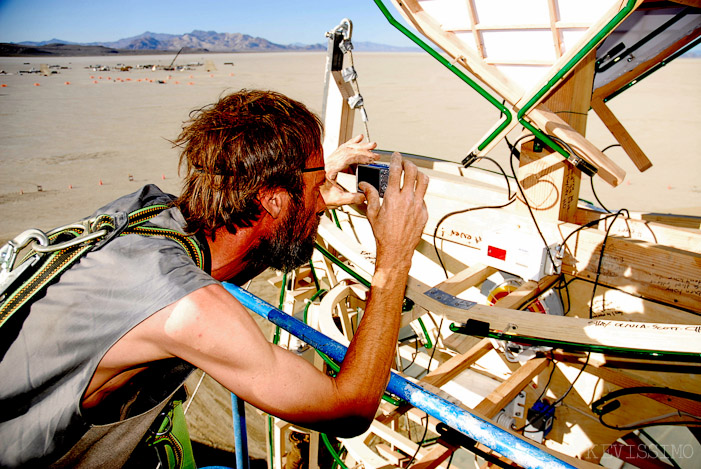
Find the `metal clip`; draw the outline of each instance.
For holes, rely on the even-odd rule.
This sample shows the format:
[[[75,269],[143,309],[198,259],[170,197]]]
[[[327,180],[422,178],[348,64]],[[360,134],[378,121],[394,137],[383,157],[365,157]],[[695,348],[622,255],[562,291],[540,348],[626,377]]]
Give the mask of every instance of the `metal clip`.
[[[337,32],[343,35],[344,40],[350,40],[352,33],[352,24],[351,20],[347,18],[343,18],[337,26],[330,31],[326,33],[326,37],[331,37]]]
[[[21,264],[18,268],[14,269],[14,264],[18,253],[31,242],[34,240],[34,245],[48,246],[49,242],[48,238],[42,231],[35,229],[31,229],[23,232],[19,235],[5,244],[0,250],[0,299],[3,299],[5,291],[9,289],[22,275],[24,271],[35,264],[42,255],[38,253],[34,254],[31,258]]]
[[[363,105],[363,99],[361,95],[360,94],[356,94],[356,95],[349,97],[347,101],[350,108],[353,109],[364,106]]]
[[[350,66],[342,70],[342,76],[343,80],[347,83],[353,81],[357,79],[357,73],[354,67]]]
[[[339,44],[339,48],[344,54],[349,52],[354,48],[351,41],[352,31],[352,22],[348,18],[344,18],[340,23],[334,30],[334,32],[338,32],[343,34],[343,41]]]
[[[345,39],[339,44],[339,48],[344,54],[349,52],[353,50],[353,45],[350,39]]]
[[[0,250],[0,272],[11,271],[19,251],[28,245],[30,241],[35,240],[42,246],[49,246],[49,241],[47,237],[42,231],[35,229],[30,229],[23,232],[19,235],[5,244]]]

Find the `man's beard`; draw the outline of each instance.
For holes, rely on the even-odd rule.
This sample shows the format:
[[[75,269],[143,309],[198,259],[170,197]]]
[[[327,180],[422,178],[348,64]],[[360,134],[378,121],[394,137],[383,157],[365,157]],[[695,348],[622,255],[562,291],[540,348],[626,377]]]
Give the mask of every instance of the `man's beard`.
[[[246,256],[249,268],[261,270],[268,267],[285,272],[289,272],[303,265],[309,261],[314,250],[319,217],[311,211],[305,210],[302,203],[293,202],[286,217],[282,222],[280,228],[271,234],[261,238],[257,245],[250,250]],[[310,220],[314,217],[318,218],[311,228]]]

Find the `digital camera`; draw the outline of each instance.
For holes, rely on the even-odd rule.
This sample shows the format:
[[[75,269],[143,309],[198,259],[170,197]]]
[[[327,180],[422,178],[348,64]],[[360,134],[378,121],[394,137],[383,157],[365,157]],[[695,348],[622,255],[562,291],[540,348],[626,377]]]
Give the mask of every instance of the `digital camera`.
[[[389,165],[381,163],[375,163],[371,164],[359,164],[356,170],[357,184],[364,181],[376,188],[380,197],[383,197],[388,183],[389,173]],[[361,191],[359,187],[357,191]]]

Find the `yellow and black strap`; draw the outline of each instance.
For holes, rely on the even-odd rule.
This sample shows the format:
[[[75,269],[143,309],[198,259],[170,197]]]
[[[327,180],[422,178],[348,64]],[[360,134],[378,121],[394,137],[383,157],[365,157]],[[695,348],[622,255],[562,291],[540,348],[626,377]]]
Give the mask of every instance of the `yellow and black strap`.
[[[202,252],[194,238],[170,229],[143,225],[169,206],[160,204],[146,207],[130,213],[126,225],[120,227],[113,216],[104,214],[97,217],[90,223],[90,230],[94,232],[105,229],[107,233],[102,237],[97,238],[48,253],[43,261],[38,264],[26,280],[15,290],[6,294],[0,306],[0,327],[16,312],[35,298],[37,294],[53,282],[64,272],[88,252],[103,244],[115,235],[122,236],[133,234],[168,238],[180,244],[190,257],[200,269],[204,269],[205,260]],[[51,243],[57,243],[78,237],[83,234],[75,225],[70,228],[54,233],[49,237]],[[24,262],[36,253],[31,249],[22,262]],[[121,229],[118,233],[114,232]]]

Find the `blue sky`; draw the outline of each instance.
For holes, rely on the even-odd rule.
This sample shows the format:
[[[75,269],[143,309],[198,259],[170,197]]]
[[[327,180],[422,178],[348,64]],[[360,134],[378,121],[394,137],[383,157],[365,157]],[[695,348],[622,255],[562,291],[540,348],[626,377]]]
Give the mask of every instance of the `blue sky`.
[[[345,17],[351,18],[354,26],[353,41],[368,41],[392,45],[409,46],[413,44],[390,25],[372,0],[129,0],[0,0],[0,42],[44,41],[55,38],[73,42],[107,42],[137,35],[147,31],[159,33],[181,34],[197,29],[233,33],[237,32],[265,38],[275,43],[286,44],[298,42],[306,44],[325,43],[324,33],[334,27]],[[383,1],[395,18],[400,19],[399,14],[388,0]]]

